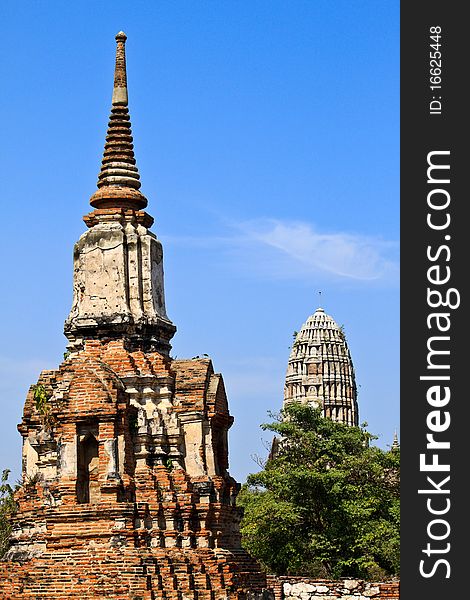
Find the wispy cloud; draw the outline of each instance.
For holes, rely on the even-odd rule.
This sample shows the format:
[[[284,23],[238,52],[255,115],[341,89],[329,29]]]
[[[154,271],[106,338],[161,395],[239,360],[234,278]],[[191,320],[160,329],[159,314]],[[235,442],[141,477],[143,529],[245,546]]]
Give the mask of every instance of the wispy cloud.
[[[338,279],[369,283],[378,282],[397,283],[399,270],[398,263],[398,243],[380,238],[347,232],[323,232],[312,223],[266,219],[260,219],[251,221],[228,223],[227,234],[223,236],[198,238],[194,237],[178,238],[179,243],[184,242],[194,247],[205,248],[219,248],[235,258],[237,263],[257,274],[273,278],[302,278],[316,276],[320,278]]]
[[[292,263],[302,270],[312,273],[319,272],[329,273],[336,276],[362,280],[374,280],[390,274],[397,266],[386,256],[395,245],[376,238],[340,232],[334,233],[324,233],[316,230],[311,224],[299,222],[284,222],[273,220],[262,222],[254,222],[241,225],[247,236],[260,243],[277,250],[291,259]]]

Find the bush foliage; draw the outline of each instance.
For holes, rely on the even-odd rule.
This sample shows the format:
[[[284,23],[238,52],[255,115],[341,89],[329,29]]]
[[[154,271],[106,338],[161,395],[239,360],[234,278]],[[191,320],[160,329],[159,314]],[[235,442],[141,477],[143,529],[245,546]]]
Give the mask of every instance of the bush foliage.
[[[10,518],[12,514],[16,511],[16,504],[13,495],[14,490],[8,482],[9,470],[5,469],[2,474],[0,481],[0,558],[2,558],[8,548],[10,533],[11,533]]]
[[[320,410],[295,403],[285,408],[281,418],[262,427],[281,436],[276,456],[268,460],[261,472],[250,475],[239,496],[239,504],[245,508],[242,529],[244,546],[272,572],[281,575],[297,575],[332,578],[345,577],[358,577],[375,580],[399,574],[399,449],[384,451],[370,444],[376,438],[362,428],[348,426],[323,417]]]

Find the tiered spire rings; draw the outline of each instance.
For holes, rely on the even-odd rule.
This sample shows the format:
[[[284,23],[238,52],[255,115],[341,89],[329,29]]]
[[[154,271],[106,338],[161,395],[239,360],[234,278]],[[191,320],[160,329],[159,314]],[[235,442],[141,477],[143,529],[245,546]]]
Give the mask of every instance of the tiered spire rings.
[[[90,203],[94,208],[126,208],[141,210],[147,206],[147,200],[139,190],[141,184],[135,158],[128,106],[127,80],[125,50],[125,43],[127,36],[121,31],[116,36],[117,45],[112,106],[101,169],[98,179],[98,189],[91,198]]]

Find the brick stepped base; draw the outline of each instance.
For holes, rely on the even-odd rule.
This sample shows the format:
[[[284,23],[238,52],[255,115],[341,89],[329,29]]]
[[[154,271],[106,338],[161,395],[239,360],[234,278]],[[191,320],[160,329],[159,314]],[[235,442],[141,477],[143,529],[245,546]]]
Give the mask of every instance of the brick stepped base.
[[[120,600],[201,600],[244,599],[249,589],[251,597],[266,588],[266,581],[256,562],[243,551],[209,550],[211,549],[187,550],[182,549],[149,551],[144,549],[125,549],[121,551],[95,551],[77,550],[66,552],[47,553],[23,564],[15,563],[15,569],[5,563],[0,563],[0,599],[5,600],[62,600],[74,598],[84,600],[95,598]]]

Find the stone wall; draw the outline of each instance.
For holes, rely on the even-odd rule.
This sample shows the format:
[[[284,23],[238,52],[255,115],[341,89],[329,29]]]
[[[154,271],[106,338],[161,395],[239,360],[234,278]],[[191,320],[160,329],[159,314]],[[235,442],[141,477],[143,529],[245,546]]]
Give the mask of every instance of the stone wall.
[[[384,583],[367,582],[359,579],[343,579],[335,581],[325,580],[316,580],[299,577],[279,577],[268,575],[268,587],[273,590],[275,600],[329,600],[333,599],[352,600],[394,600],[399,599],[399,581],[395,581]]]

